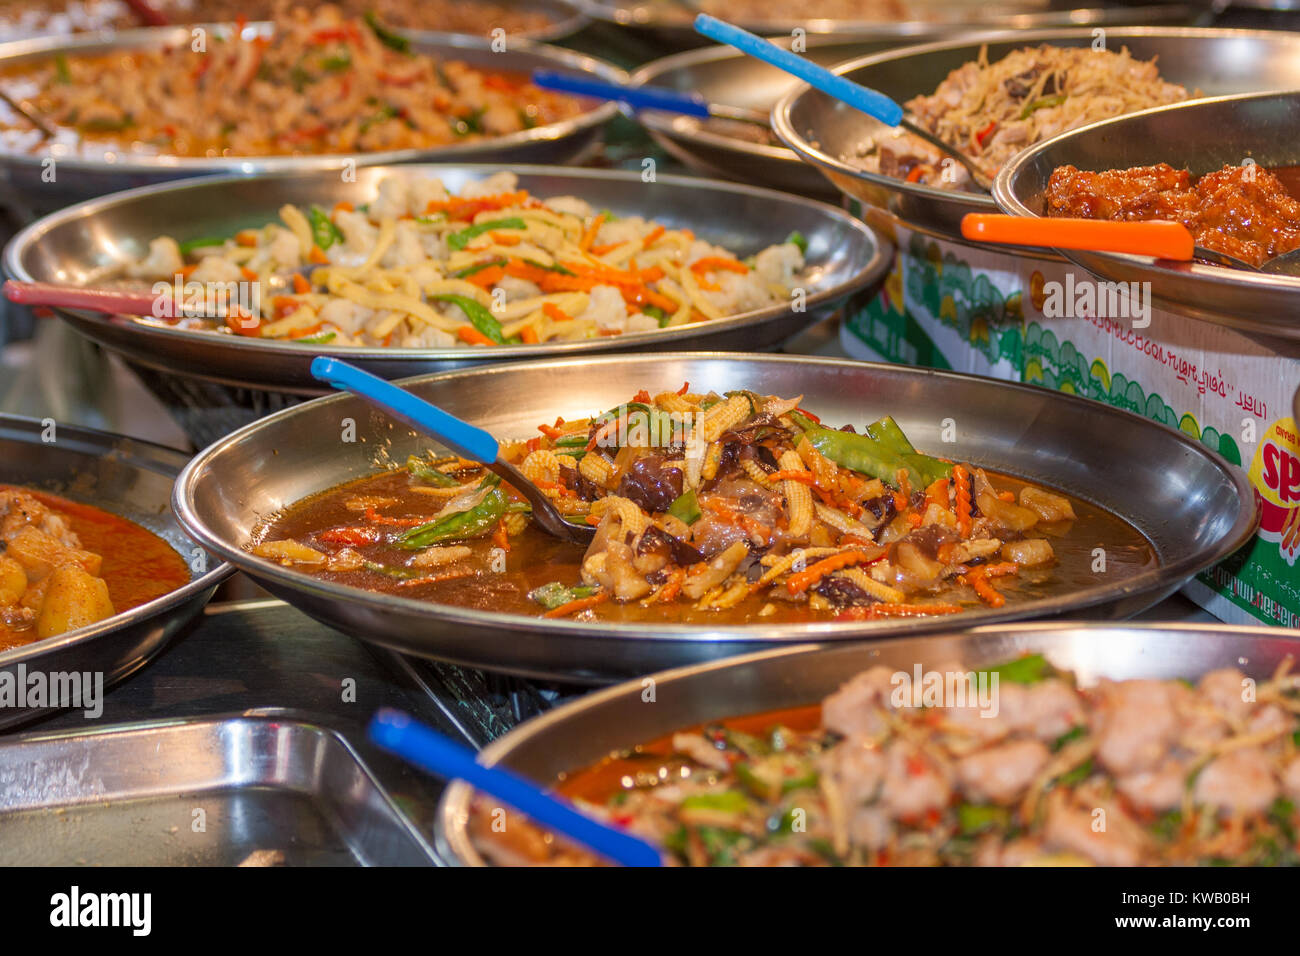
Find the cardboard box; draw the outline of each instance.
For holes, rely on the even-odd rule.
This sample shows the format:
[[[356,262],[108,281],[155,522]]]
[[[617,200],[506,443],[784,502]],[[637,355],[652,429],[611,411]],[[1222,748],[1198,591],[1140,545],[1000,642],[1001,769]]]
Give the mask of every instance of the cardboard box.
[[[1224,562],[1202,574],[1184,590],[1190,598],[1223,621],[1300,627],[1300,448],[1290,400],[1300,382],[1300,360],[1283,357],[1231,330],[1155,309],[1140,289],[1128,302],[1078,267],[1059,261],[1022,257],[898,230],[896,264],[881,293],[851,307],[841,330],[842,345],[851,356],[976,373],[1058,389],[1124,408],[1185,432],[1248,473],[1261,511],[1261,527],[1252,543]]]

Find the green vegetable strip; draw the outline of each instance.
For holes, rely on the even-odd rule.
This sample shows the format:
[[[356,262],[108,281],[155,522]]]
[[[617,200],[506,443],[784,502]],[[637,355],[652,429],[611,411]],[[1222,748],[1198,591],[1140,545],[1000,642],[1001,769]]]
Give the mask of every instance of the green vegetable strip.
[[[439,470],[426,461],[416,456],[409,456],[405,467],[411,475],[429,484],[441,487],[454,487],[459,483],[452,477]]]
[[[477,237],[492,231],[505,229],[524,230],[527,226],[524,220],[518,217],[510,217],[502,219],[480,223],[454,233],[447,237],[447,244],[449,249],[457,251],[463,250],[470,241]]]
[[[364,15],[364,20],[381,43],[389,48],[401,53],[410,54],[410,42],[407,38],[389,30],[382,25],[373,11],[367,11]]]
[[[497,344],[505,344],[505,340],[500,323],[487,308],[483,306],[475,300],[466,296],[451,294],[442,294],[434,296],[437,300],[448,302],[461,308],[471,323],[477,330]]]
[[[220,237],[202,237],[184,241],[178,244],[180,251],[182,255],[188,255],[196,249],[204,247],[220,245],[224,243],[225,239]]]
[[[324,251],[337,242],[342,242],[344,238],[342,231],[332,221],[327,213],[318,206],[312,205],[308,212],[308,218],[315,244]]]
[[[885,418],[868,427],[866,435],[844,432],[823,427],[796,411],[790,413],[792,418],[803,430],[810,443],[823,455],[836,464],[878,479],[892,487],[898,487],[897,471],[907,471],[909,481],[914,489],[923,489],[938,479],[950,476],[953,467],[949,464],[917,452],[892,418]]]
[[[689,525],[693,524],[702,517],[702,512],[697,499],[696,493],[693,489],[685,492],[671,503],[666,513]]]
[[[479,504],[466,511],[452,514],[409,530],[397,536],[392,543],[399,547],[410,550],[418,550],[448,541],[454,541],[483,536],[491,532],[506,512],[507,501],[499,487],[494,487]]]

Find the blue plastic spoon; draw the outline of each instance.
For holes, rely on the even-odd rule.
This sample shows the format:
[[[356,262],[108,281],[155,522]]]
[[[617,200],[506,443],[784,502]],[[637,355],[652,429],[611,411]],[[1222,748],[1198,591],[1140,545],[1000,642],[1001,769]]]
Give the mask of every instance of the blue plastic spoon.
[[[533,820],[591,849],[603,857],[625,866],[656,867],[663,865],[662,855],[654,846],[635,836],[604,824],[574,809],[570,804],[547,793],[532,783],[503,768],[482,766],[472,752],[401,712],[384,708],[373,718],[368,728],[369,740],[422,769],[446,779],[458,778],[510,805]]]
[[[901,128],[955,159],[967,170],[975,184],[986,192],[991,191],[992,181],[970,158],[929,131],[905,118],[904,110],[896,101],[881,93],[853,82],[803,57],[779,47],[759,36],[705,14],[699,14],[693,26],[701,35],[730,46],[804,80],[813,87],[889,126]]]
[[[649,86],[632,87],[548,70],[536,70],[532,75],[533,84],[544,89],[624,103],[634,111],[653,110],[677,113],[698,118],[719,118],[769,126],[769,116],[765,112],[709,102],[698,93],[689,93],[663,87]]]
[[[456,417],[436,406],[389,382],[339,359],[317,355],[311,363],[311,373],[318,380],[367,400],[417,431],[436,438],[452,451],[470,460],[481,462],[522,494],[531,506],[533,518],[542,529],[556,537],[582,545],[587,545],[595,534],[595,528],[587,525],[575,525],[565,521],[546,495],[513,465],[499,459],[499,444],[491,434]]]

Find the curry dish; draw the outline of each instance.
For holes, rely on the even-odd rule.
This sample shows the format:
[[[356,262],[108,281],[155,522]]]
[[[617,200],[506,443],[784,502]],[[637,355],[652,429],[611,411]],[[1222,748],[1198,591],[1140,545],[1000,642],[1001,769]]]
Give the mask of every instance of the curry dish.
[[[1290,658],[1270,679],[1253,682],[1231,667],[1210,672],[1197,680],[1104,680],[1085,689],[1036,654],[982,672],[954,663],[925,671],[942,679],[911,687],[899,678],[912,675],[879,665],[855,677],[817,706],[755,715],[692,728],[615,755],[562,779],[557,789],[592,814],[661,846],[667,863],[685,865],[952,865],[1297,865],[1300,785],[1300,678],[1290,673]],[[485,859],[501,864],[590,865],[598,861],[525,821],[493,829],[489,802],[479,799],[470,818],[470,836]]]
[[[190,582],[188,565],[164,540],[128,520],[93,507],[36,490],[0,485],[0,651],[84,627],[148,602]]]
[[[494,611],[591,620],[719,623],[874,619],[955,613],[1071,593],[1154,566],[1154,552],[1136,528],[1089,504],[964,463],[953,463],[917,451],[891,417],[857,430],[826,427],[795,399],[746,392],[691,392],[687,383],[678,392],[642,393],[597,417],[540,424],[538,438],[503,445],[501,453],[549,496],[567,520],[596,526],[589,547],[562,542],[533,527],[521,496],[473,461],[412,458],[405,468],[360,479],[295,504],[259,527],[251,547],[257,555],[342,584],[426,600]],[[1093,549],[1105,547],[1106,570],[1098,572]]]

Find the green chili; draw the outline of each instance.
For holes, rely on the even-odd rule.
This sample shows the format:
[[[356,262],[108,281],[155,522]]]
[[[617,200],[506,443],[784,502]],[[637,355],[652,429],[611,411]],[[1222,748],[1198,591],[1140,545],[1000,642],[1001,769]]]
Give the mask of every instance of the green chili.
[[[957,807],[958,824],[962,834],[973,834],[1000,827],[1005,828],[1010,822],[1009,812],[1006,808],[994,805],[982,805],[963,803]]]
[[[477,224],[447,236],[447,245],[449,249],[457,251],[463,250],[470,241],[488,232],[500,229],[509,229],[522,230],[526,228],[526,223],[520,217],[511,217]]]
[[[374,33],[376,37],[384,46],[401,53],[410,55],[410,43],[409,39],[389,30],[382,25],[374,11],[368,11],[363,15],[366,23]]]
[[[459,483],[453,477],[441,471],[425,460],[413,455],[408,457],[405,469],[414,477],[433,485],[440,487],[456,487]]]
[[[475,300],[466,296],[451,294],[439,294],[433,298],[458,306],[463,311],[470,322],[477,330],[497,344],[506,344],[500,323],[488,309]]]
[[[800,250],[801,254],[807,255],[808,247],[808,242],[805,236],[800,232],[796,230],[791,232],[783,242],[794,245]]]
[[[224,244],[225,239],[220,237],[202,237],[189,240],[179,243],[179,248],[182,255],[188,255],[198,248]]]
[[[996,673],[1001,681],[1023,684],[1033,684],[1041,681],[1053,673],[1051,666],[1042,654],[1029,654],[989,670],[990,673]]]
[[[294,344],[307,345],[316,345],[329,343],[336,338],[337,333],[333,331],[327,331],[305,336],[291,340]]]
[[[1051,96],[1041,97],[1026,104],[1019,115],[1020,120],[1026,119],[1035,112],[1041,109],[1061,105],[1067,98],[1067,94],[1061,93]]]
[[[894,487],[898,486],[897,471],[906,471],[912,488],[921,489],[951,474],[951,465],[916,451],[890,417],[871,425],[866,435],[830,429],[819,425],[798,412],[792,412],[791,417],[802,427],[809,442],[823,455],[836,464],[876,478]],[[877,434],[869,433],[873,427]]]
[[[693,489],[685,492],[671,503],[666,513],[691,526],[702,517],[702,512],[697,499],[696,493]]]
[[[332,222],[328,213],[316,205],[312,205],[308,211],[308,218],[314,242],[322,251],[327,249],[334,244],[343,241],[344,237],[341,229]]]
[[[480,503],[465,511],[456,513],[410,529],[397,536],[392,543],[399,547],[410,550],[418,550],[447,541],[452,541],[484,536],[492,531],[506,512],[506,497],[499,487],[493,487]]]
[[[495,266],[502,266],[506,264],[507,260],[503,259],[494,259],[470,265],[451,274],[454,278],[463,279],[475,274],[485,269]]]
[[[559,582],[550,582],[529,592],[529,598],[549,610],[556,608],[573,601],[592,596],[598,591],[597,587],[584,585],[566,586]]]

